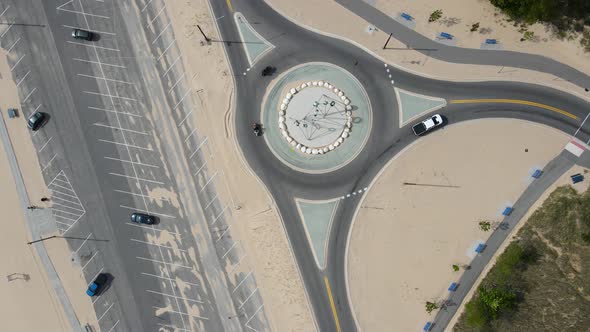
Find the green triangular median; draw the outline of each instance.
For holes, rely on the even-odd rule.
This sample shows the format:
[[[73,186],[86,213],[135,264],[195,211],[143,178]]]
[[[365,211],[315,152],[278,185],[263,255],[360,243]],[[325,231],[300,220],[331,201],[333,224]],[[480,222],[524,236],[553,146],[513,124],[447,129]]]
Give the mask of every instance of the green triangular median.
[[[428,113],[446,106],[446,99],[418,94],[397,88],[394,88],[398,102],[398,106],[400,114],[400,128],[410,121],[415,120],[424,114]]]
[[[339,200],[335,199],[330,201],[312,201],[296,199],[296,203],[306,232],[307,237],[313,251],[316,262],[320,268],[325,268],[325,256],[327,248],[327,243],[329,236],[330,226],[332,222],[334,214],[338,205]]]

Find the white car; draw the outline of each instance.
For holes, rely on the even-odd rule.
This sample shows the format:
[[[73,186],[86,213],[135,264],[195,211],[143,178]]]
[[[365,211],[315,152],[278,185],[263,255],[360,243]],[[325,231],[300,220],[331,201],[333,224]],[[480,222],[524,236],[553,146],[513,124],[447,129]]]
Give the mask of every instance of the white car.
[[[412,129],[415,134],[415,135],[419,136],[443,124],[443,120],[441,116],[438,114],[436,114],[423,121],[412,126]]]

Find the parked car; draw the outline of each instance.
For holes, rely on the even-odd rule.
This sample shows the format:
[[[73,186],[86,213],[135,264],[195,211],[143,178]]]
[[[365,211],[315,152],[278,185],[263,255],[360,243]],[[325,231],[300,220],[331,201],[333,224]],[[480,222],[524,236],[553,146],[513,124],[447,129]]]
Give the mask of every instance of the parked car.
[[[95,296],[100,294],[106,284],[108,280],[108,275],[104,273],[100,273],[95,279],[89,286],[86,292],[87,295],[91,297]]]
[[[443,124],[443,120],[441,116],[439,114],[435,114],[429,118],[419,123],[415,124],[412,128],[413,132],[418,136],[422,135],[431,130]]]
[[[80,39],[84,40],[91,41],[93,40],[94,34],[91,32],[86,30],[78,29],[74,29],[72,32],[72,37],[76,39]]]
[[[156,223],[156,217],[151,215],[146,214],[137,212],[136,212],[131,215],[131,221],[135,223],[151,225]]]
[[[44,121],[46,117],[44,113],[40,112],[34,112],[29,118],[27,124],[29,129],[33,130],[34,131],[38,130],[43,124]]]

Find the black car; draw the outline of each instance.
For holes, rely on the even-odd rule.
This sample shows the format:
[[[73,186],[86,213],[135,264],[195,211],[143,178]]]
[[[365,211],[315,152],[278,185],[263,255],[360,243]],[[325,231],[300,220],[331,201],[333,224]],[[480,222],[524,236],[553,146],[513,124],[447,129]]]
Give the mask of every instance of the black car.
[[[108,280],[108,275],[104,273],[100,273],[96,278],[88,287],[86,294],[91,297],[98,295],[99,295],[102,290],[106,284]]]
[[[34,131],[38,130],[42,125],[45,119],[45,114],[41,112],[36,112],[30,116],[27,122],[28,128]]]
[[[89,41],[92,41],[93,39],[93,33],[89,31],[80,29],[74,29],[72,32],[72,37],[76,39],[81,39]]]
[[[142,224],[146,224],[151,225],[156,223],[156,217],[147,214],[141,213],[136,212],[131,215],[131,221],[137,223]]]

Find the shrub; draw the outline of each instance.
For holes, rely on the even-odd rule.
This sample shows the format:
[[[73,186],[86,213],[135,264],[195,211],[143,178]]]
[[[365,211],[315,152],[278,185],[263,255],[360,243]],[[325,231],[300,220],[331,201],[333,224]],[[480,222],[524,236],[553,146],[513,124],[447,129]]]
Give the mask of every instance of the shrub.
[[[428,21],[429,23],[434,22],[441,18],[443,13],[441,9],[438,9],[431,13],[431,14]]]

